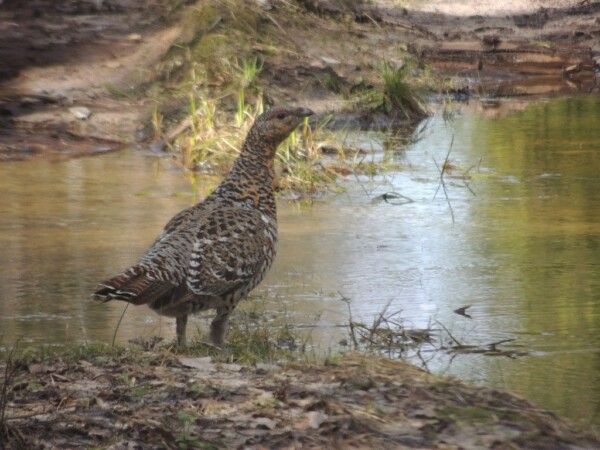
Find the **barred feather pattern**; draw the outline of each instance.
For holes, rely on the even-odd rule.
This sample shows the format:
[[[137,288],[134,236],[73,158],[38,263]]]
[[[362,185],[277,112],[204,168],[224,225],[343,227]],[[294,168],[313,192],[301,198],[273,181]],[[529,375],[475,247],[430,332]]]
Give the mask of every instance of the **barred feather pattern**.
[[[137,304],[146,303],[172,315],[178,311],[170,311],[169,304],[180,304],[177,298],[167,299],[168,295],[185,297],[187,302],[202,304],[207,307],[217,307],[219,302],[230,303],[245,295],[263,279],[274,258],[277,238],[276,208],[273,192],[273,159],[277,142],[285,133],[285,129],[269,141],[264,135],[274,132],[267,120],[256,124],[248,135],[241,153],[228,175],[216,190],[203,201],[178,213],[167,224],[162,232],[139,262],[121,274],[101,284],[95,296],[102,300],[120,299]],[[190,309],[197,309],[199,305],[190,305]]]
[[[216,190],[203,201],[176,214],[166,225],[158,237],[138,263],[100,285],[93,297],[102,301],[123,300],[137,305],[146,304],[160,314],[179,318],[209,308],[217,308],[217,319],[226,317],[240,300],[262,281],[275,258],[277,238],[276,206],[273,191],[274,172],[273,161],[277,145],[311,112],[301,107],[293,110],[275,109],[260,116],[252,127],[230,172]]]

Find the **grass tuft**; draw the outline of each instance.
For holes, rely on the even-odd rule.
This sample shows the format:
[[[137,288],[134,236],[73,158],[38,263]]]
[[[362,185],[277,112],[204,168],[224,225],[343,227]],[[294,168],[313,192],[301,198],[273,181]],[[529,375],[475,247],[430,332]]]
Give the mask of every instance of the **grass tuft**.
[[[273,76],[263,72],[265,58],[273,56],[279,59],[299,55],[294,43],[271,12],[267,12],[252,2],[237,0],[208,0],[196,4],[185,20],[188,36],[172,48],[163,64],[162,71],[171,86],[165,111],[159,106],[152,118],[155,138],[168,146],[194,185],[198,184],[197,173],[223,175],[238,154],[244,138],[255,118],[264,108],[262,77]],[[277,189],[284,191],[291,191],[303,198],[337,187],[331,185],[340,175],[363,174],[375,175],[386,169],[377,162],[354,161],[350,166],[344,160],[343,145],[335,142],[325,123],[315,124],[307,121],[282,144],[277,153]],[[368,115],[377,112],[390,116],[392,120],[421,118],[425,113],[421,90],[415,82],[416,77],[407,64],[397,67],[386,61],[380,65],[374,89],[369,83],[352,88],[333,70],[327,71],[320,81],[325,88],[344,97],[359,95],[356,106]],[[332,167],[330,158],[324,157],[320,149],[322,145],[339,148],[337,165]],[[298,15],[296,8],[281,6]],[[204,190],[213,187],[206,183],[202,183]],[[419,74],[427,69],[418,66]]]
[[[307,341],[286,322],[280,323],[270,322],[254,312],[239,311],[231,321],[227,335],[227,343],[225,349],[219,349],[199,339],[192,342],[186,352],[199,356],[210,356],[214,361],[221,362],[246,364],[269,363],[297,360],[306,355]],[[197,335],[202,336],[200,330]]]
[[[407,75],[409,66],[406,63],[399,67],[395,67],[390,63],[385,61],[381,64],[380,75],[383,82],[383,95],[381,107],[388,114],[394,114],[399,113],[407,118],[425,115],[425,109],[421,96],[417,89],[407,82]]]
[[[396,65],[384,60],[379,66],[378,81],[374,87],[367,87],[358,91],[357,102],[359,106],[375,112],[381,112],[389,116],[409,120],[420,119],[428,114],[424,100],[422,87],[411,79],[411,63],[405,62],[400,65]]]

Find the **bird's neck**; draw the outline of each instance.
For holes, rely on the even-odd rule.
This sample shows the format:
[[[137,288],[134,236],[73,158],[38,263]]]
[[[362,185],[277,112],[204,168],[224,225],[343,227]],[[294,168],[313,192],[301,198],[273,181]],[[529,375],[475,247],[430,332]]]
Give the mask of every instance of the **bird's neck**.
[[[247,186],[258,184],[263,185],[268,185],[272,190],[272,185],[274,178],[274,163],[273,158],[269,158],[242,150],[240,154],[233,164],[232,168],[226,178],[234,178],[243,182]]]
[[[214,193],[225,201],[256,208],[269,215],[275,217],[276,213],[275,201],[273,192],[274,172],[274,163],[272,157],[268,157],[270,149],[264,148],[247,148],[247,143],[245,143],[240,154],[234,163],[229,173]],[[271,151],[274,155],[275,148]]]
[[[255,160],[256,162],[263,163],[272,164],[277,149],[277,145],[267,141],[256,126],[253,126],[249,131],[242,146],[240,156],[246,158]]]

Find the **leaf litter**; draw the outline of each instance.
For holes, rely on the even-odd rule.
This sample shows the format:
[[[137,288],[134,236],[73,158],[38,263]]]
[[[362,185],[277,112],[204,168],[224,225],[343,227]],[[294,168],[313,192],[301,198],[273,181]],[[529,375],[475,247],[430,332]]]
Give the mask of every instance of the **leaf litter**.
[[[277,364],[228,364],[217,362],[209,357],[194,358],[163,351],[124,350],[72,359],[60,358],[13,363],[15,373],[7,394],[5,419],[2,429],[3,448],[53,449],[58,448],[156,449],[271,448],[498,448],[549,449],[600,448],[600,440],[591,434],[574,431],[570,424],[520,398],[504,392],[471,386],[446,378],[434,376],[403,362],[356,353],[349,353],[324,363],[289,362]]]

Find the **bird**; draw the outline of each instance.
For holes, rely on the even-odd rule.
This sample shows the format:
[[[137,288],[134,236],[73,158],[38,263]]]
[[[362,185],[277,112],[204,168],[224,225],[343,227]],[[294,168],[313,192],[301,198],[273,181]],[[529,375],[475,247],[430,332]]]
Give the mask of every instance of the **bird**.
[[[276,206],[274,194],[274,160],[277,148],[306,118],[315,114],[310,109],[303,107],[275,107],[258,116],[249,130],[231,169],[215,190],[199,203],[181,211],[171,218],[154,242],[138,262],[117,275],[99,284],[93,295],[94,299],[101,301],[121,300],[135,305],[147,305],[158,314],[176,318],[176,337],[178,347],[186,347],[186,328],[189,315],[214,308],[217,312],[210,326],[210,340],[214,346],[223,347],[229,318],[239,301],[262,281],[274,261],[278,237]]]

